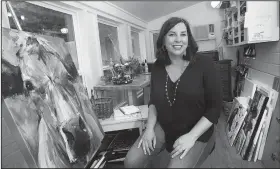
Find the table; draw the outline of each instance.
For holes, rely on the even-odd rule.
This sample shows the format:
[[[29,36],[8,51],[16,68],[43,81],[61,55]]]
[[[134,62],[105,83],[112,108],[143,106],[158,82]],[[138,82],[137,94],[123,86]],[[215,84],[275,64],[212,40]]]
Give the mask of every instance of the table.
[[[126,129],[139,128],[139,132],[141,136],[143,130],[145,127],[145,123],[148,117],[148,105],[142,105],[140,106],[136,106],[140,109],[141,113],[139,116],[127,119],[115,120],[112,113],[112,115],[110,118],[106,119],[99,119],[100,122],[104,132],[113,131],[122,130]]]
[[[128,104],[131,105],[138,105],[137,100],[137,91],[143,89],[144,99],[144,104],[148,104],[149,99],[150,87],[150,74],[143,74],[139,75],[134,78],[132,83],[128,84],[119,85],[115,85],[112,83],[107,84],[103,81],[102,81],[94,87],[94,90],[97,91],[103,91],[101,92],[108,91],[123,90],[127,90],[128,92]]]

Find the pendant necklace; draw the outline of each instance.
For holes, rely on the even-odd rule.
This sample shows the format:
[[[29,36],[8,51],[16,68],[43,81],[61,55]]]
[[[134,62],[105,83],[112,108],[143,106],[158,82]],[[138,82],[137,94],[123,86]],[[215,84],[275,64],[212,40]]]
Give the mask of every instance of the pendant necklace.
[[[181,72],[181,74],[178,80],[177,80],[174,92],[174,96],[172,102],[170,99],[168,93],[168,85],[167,87],[168,81],[168,74],[167,72],[166,80],[165,89],[166,93],[166,97],[168,102],[171,108],[173,106],[176,100],[177,89],[180,81],[180,79],[184,71],[186,66],[188,66],[188,63],[185,63]]]

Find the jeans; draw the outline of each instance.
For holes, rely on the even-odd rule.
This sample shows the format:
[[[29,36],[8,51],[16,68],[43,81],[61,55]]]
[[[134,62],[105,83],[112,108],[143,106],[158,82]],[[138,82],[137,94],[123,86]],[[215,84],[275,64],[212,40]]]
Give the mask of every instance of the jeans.
[[[157,122],[154,129],[156,137],[156,145],[154,151],[150,151],[152,155],[148,155],[148,153],[144,154],[142,147],[138,148],[137,147],[141,138],[141,136],[138,138],[127,154],[124,163],[125,168],[144,168],[148,167],[148,166],[156,156],[164,150],[165,150],[165,134],[163,130],[159,124]],[[170,153],[166,153],[168,157],[166,158],[169,159],[168,165],[164,168],[195,168],[200,166],[207,158],[211,152],[214,146],[215,141],[215,137],[214,134],[213,134],[207,143],[196,141],[195,145],[191,148],[184,158],[182,159],[179,158],[181,154],[180,154],[174,158],[171,158],[171,154]]]

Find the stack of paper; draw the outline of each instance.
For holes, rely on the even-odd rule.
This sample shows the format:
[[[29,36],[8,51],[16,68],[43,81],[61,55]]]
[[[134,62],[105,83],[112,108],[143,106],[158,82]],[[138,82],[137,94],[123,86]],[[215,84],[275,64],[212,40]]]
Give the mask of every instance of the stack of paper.
[[[126,119],[135,118],[139,116],[141,116],[141,114],[139,113],[125,114],[121,111],[121,110],[118,109],[114,110],[114,119],[117,120],[121,120]]]
[[[133,105],[129,105],[131,106],[124,106],[119,108],[121,112],[122,110],[123,114],[127,115],[137,113],[141,112],[139,111],[141,110],[137,107]]]

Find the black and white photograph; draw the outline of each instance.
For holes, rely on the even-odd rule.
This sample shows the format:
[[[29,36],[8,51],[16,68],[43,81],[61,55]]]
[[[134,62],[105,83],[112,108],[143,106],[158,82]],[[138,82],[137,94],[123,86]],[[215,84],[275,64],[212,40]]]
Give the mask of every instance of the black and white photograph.
[[[280,168],[280,102],[278,98],[280,89],[280,1],[258,1],[236,0],[229,1],[173,0],[169,1],[159,0],[144,1],[140,0],[110,1],[92,0],[65,1],[53,0],[45,1],[3,0],[1,4],[1,147],[1,168]]]

